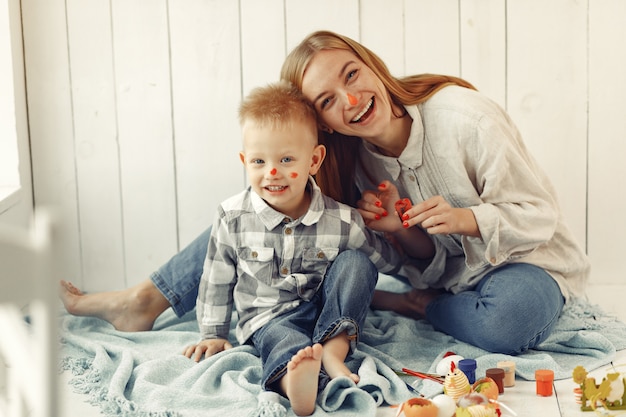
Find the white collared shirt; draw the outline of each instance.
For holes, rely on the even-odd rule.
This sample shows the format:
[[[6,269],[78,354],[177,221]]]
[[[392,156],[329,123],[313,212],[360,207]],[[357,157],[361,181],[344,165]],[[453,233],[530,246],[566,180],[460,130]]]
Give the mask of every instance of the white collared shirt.
[[[556,192],[547,176],[529,153],[516,127],[504,110],[495,103],[476,91],[456,86],[444,88],[420,105],[405,107],[413,121],[407,146],[399,158],[383,156],[374,146],[364,142],[360,153],[361,163],[357,169],[357,185],[360,190],[374,190],[382,180],[388,179],[398,186],[401,197],[409,197],[414,204],[440,194],[451,206],[471,209],[475,216],[482,238],[453,235],[433,235],[437,250],[434,260],[427,265],[407,265],[402,275],[408,275],[415,288],[444,288],[455,293],[470,289],[488,272],[506,263],[523,262],[544,268],[558,283],[564,296],[582,296],[590,268],[588,259],[565,224],[555,196]]]

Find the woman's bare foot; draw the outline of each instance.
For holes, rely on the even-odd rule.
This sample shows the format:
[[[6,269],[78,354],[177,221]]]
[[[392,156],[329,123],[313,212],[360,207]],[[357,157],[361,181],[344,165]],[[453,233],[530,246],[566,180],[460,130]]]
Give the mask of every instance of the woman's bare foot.
[[[300,350],[287,364],[287,374],[282,378],[280,383],[283,391],[289,400],[294,413],[299,416],[306,416],[310,415],[314,412],[317,397],[318,381],[323,353],[323,347],[319,344],[315,344]]]
[[[393,311],[404,316],[415,319],[422,319],[426,317],[426,308],[429,303],[443,293],[442,291],[433,289],[413,289],[404,293],[397,293],[379,290],[375,290],[371,305],[373,309]]]
[[[133,287],[119,291],[85,294],[69,282],[61,280],[60,285],[60,297],[68,313],[79,316],[87,316],[100,318],[112,324],[119,331],[142,331],[151,330],[157,317],[171,305],[149,279]]]
[[[342,376],[346,376],[353,380],[357,384],[360,379],[358,375],[351,372],[351,371],[345,364],[345,360],[349,352],[350,346],[350,339],[345,332],[330,339],[324,343],[324,351],[322,359],[323,366],[331,379],[332,379]]]

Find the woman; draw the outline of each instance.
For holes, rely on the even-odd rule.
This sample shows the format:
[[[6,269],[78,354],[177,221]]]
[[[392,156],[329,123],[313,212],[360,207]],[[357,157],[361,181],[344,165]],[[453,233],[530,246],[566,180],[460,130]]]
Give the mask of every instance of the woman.
[[[474,90],[470,84],[458,78],[435,75],[419,75],[399,79],[392,76],[380,58],[354,40],[325,30],[311,34],[287,56],[280,76],[296,85],[317,109],[328,157],[316,178],[323,191],[335,199],[357,206],[367,223],[374,228],[383,214],[375,187],[383,180],[391,180],[414,205],[403,215],[407,227],[424,227],[435,241],[436,253],[430,262],[403,266],[413,290],[403,294],[376,291],[372,304],[373,308],[388,309],[410,317],[424,317],[438,330],[494,353],[516,354],[538,345],[550,334],[568,297],[582,295],[589,272],[589,262],[564,224],[550,181],[529,154],[514,124],[501,108]],[[150,280],[121,292],[84,295],[66,282],[63,298],[70,313],[94,315],[112,322],[120,330],[148,330],[157,316],[171,305],[179,315],[193,308],[208,236],[207,231],[153,275]],[[141,317],[129,328],[128,316]]]

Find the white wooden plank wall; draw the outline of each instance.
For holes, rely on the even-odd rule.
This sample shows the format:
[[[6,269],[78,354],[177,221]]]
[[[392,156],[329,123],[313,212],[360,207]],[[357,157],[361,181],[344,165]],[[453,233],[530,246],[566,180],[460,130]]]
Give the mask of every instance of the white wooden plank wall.
[[[33,199],[32,194],[32,181],[28,132],[24,64],[22,30],[22,25],[19,0],[8,0],[3,6],[7,8],[3,12],[8,18],[8,28],[10,40],[2,40],[9,49],[3,50],[0,59],[6,59],[5,53],[11,55],[11,61],[3,62],[0,66],[6,68],[5,72],[0,70],[3,77],[12,76],[12,80],[4,78],[3,83],[11,83],[6,85],[8,90],[2,98],[5,111],[14,111],[14,117],[8,116],[9,121],[4,116],[4,112],[0,114],[0,123],[4,125],[0,128],[3,132],[0,142],[16,140],[20,188],[19,192],[0,201],[0,222],[24,227],[28,227],[32,218]],[[7,185],[6,178],[0,178],[0,188]],[[4,134],[5,129],[14,129],[13,133]],[[15,178],[8,182],[12,188],[15,184]],[[14,100],[12,104],[3,100]],[[4,37],[7,32],[2,28]],[[5,170],[0,168],[0,172],[6,172]]]
[[[626,101],[626,81],[622,75],[626,69],[626,13],[626,2],[619,0],[601,1],[589,1],[588,104],[588,156],[589,166],[587,190],[588,252],[593,263],[592,279],[594,284],[589,290],[591,299],[604,300],[604,305],[612,311],[621,312],[621,318],[626,321],[626,275],[622,262],[626,248],[624,241],[626,234],[626,189],[622,182],[626,177]]]
[[[541,166],[552,176],[567,220],[579,242],[592,257],[595,297],[614,297],[616,305],[625,294],[609,290],[625,283],[619,261],[626,251],[626,196],[621,181],[626,175],[626,81],[626,2],[619,0],[327,0],[308,2],[293,0],[22,0],[27,92],[36,204],[56,204],[70,223],[65,242],[73,255],[66,275],[88,291],[122,288],[140,281],[210,224],[218,202],[245,187],[244,173],[238,158],[240,139],[236,110],[241,97],[254,87],[277,79],[284,55],[310,31],[329,28],[360,40],[383,58],[396,75],[431,71],[462,76],[509,110]]]

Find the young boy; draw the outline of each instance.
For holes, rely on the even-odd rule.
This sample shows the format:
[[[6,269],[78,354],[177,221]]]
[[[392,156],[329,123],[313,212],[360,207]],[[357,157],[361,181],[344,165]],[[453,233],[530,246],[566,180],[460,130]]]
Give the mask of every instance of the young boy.
[[[344,362],[351,349],[355,349],[377,280],[377,271],[393,273],[402,263],[402,258],[382,236],[366,228],[358,211],[324,196],[313,179],[325,157],[325,146],[318,144],[317,120],[315,111],[295,88],[283,82],[256,89],[241,104],[239,115],[244,145],[239,157],[245,166],[250,186],[244,191],[224,201],[220,206],[212,229],[197,301],[197,315],[202,341],[185,349],[184,355],[197,361],[233,346],[228,341],[232,306],[236,306],[239,318],[235,334],[239,343],[251,343],[259,351],[263,366],[262,386],[265,391],[274,391],[288,398],[295,415],[309,415],[314,413],[317,395],[330,379],[344,375],[358,383],[359,377],[351,372]],[[419,233],[424,246],[413,244],[412,257],[428,257],[433,253],[430,241],[418,228],[404,229],[398,217],[388,218],[386,229],[397,239],[414,241]],[[394,213],[394,202],[398,200],[397,189],[386,182],[383,200],[389,212]],[[339,257],[352,257],[352,262],[332,262]]]

